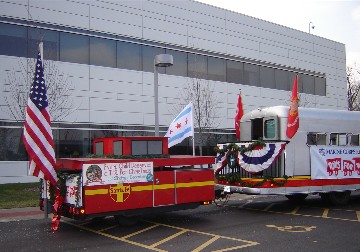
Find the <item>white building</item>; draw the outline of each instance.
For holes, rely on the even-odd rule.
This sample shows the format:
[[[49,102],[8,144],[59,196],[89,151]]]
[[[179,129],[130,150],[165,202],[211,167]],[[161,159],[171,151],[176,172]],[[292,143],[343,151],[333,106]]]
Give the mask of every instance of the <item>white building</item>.
[[[299,75],[299,89],[303,105],[310,107],[340,109],[347,109],[345,45],[340,43],[248,16],[190,0],[174,1],[146,0],[140,1],[96,0],[0,0],[0,142],[0,176],[12,176],[7,170],[25,170],[27,159],[21,139],[21,129],[23,122],[10,113],[9,106],[18,108],[14,83],[21,82],[20,86],[31,82],[25,71],[33,68],[34,60],[28,62],[27,58],[34,58],[39,40],[43,38],[45,59],[52,64],[51,69],[59,70],[58,77],[50,76],[49,69],[45,69],[47,82],[61,77],[68,86],[65,94],[70,105],[63,107],[66,117],[53,121],[57,157],[83,156],[90,152],[91,140],[95,137],[118,134],[154,134],[154,56],[163,52],[174,56],[174,66],[159,70],[159,93],[160,135],[164,135],[168,126],[176,114],[174,110],[182,102],[181,93],[194,78],[201,79],[202,84],[213,88],[217,103],[216,124],[214,131],[220,136],[234,137],[234,119],[238,92],[241,88],[245,112],[258,107],[288,104],[295,73]],[[186,140],[182,146],[174,147],[174,152],[191,152]]]

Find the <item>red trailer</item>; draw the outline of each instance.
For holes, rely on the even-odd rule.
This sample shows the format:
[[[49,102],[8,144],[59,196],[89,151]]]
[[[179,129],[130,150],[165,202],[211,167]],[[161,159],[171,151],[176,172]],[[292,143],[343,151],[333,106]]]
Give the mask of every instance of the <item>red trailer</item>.
[[[210,204],[215,198],[214,181],[214,173],[213,169],[199,167],[210,167],[214,162],[214,156],[194,156],[180,155],[172,156],[168,155],[168,148],[167,137],[116,137],[114,138],[98,138],[93,141],[93,152],[96,157],[86,158],[63,158],[57,159],[57,165],[56,169],[62,181],[65,199],[65,203],[62,207],[61,215],[75,219],[81,219],[89,217],[99,217],[113,215],[119,220],[126,216],[131,216],[193,208],[206,204]]]

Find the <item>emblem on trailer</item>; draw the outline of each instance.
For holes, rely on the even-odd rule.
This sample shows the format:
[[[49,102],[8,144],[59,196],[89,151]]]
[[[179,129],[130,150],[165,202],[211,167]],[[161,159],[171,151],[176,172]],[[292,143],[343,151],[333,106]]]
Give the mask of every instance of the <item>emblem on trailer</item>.
[[[109,193],[111,198],[116,202],[122,202],[126,201],[129,197],[131,192],[131,188],[129,184],[127,185],[122,184],[118,184],[114,186],[111,186],[110,184]]]
[[[97,165],[91,165],[87,168],[86,172],[86,176],[87,180],[86,179],[85,185],[98,182],[100,183],[104,182],[102,180],[102,169]]]

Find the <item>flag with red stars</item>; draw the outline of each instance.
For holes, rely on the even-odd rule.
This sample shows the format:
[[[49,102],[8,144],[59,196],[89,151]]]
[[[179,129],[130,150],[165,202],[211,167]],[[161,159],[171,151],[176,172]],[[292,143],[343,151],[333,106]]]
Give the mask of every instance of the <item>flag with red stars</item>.
[[[192,103],[190,103],[182,110],[178,116],[174,119],[170,125],[166,134],[165,137],[168,137],[168,146],[169,148],[175,145],[180,143],[186,138],[190,136],[194,136],[193,117],[193,108]]]

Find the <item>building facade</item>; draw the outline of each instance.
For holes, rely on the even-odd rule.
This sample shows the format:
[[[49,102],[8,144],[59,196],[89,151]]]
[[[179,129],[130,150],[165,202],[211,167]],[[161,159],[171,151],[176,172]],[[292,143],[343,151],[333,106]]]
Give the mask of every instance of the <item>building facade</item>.
[[[27,158],[21,139],[24,103],[31,80],[39,41],[44,41],[45,78],[49,86],[49,98],[56,97],[57,108],[53,108],[53,130],[57,157],[69,157],[86,156],[90,151],[93,137],[132,135],[154,135],[154,56],[165,53],[173,55],[174,66],[166,68],[159,68],[159,115],[160,135],[164,135],[170,123],[185,103],[182,98],[188,87],[197,81],[212,92],[217,107],[211,131],[215,141],[234,139],[234,119],[236,108],[237,96],[241,90],[245,112],[260,107],[288,104],[294,77],[299,74],[299,89],[302,106],[320,108],[347,109],[345,45],[340,43],[248,16],[190,0],[174,1],[147,0],[139,1],[93,0],[0,0],[0,117],[0,139],[3,144],[0,148],[0,172],[10,166],[24,170]],[[191,149],[189,142],[185,142],[174,148],[172,152],[189,153]]]

